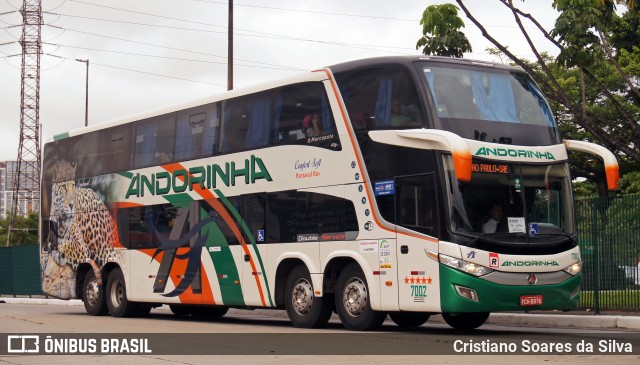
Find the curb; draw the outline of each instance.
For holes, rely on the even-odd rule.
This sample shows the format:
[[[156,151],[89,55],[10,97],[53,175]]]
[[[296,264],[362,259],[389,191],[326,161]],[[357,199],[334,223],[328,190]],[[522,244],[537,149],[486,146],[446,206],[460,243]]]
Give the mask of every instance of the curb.
[[[596,315],[537,314],[505,313],[493,313],[487,322],[488,324],[509,326],[555,328],[555,327],[572,328],[609,329],[640,330],[640,316]],[[77,299],[71,300],[48,299],[38,298],[22,298],[0,297],[0,303],[15,304],[54,305],[83,306],[82,301]],[[245,314],[249,313],[261,316],[287,318],[286,312],[282,310],[257,309],[248,311],[241,309],[232,309],[230,313],[241,314]],[[439,323],[443,323],[442,317],[439,314],[431,317],[430,322]]]

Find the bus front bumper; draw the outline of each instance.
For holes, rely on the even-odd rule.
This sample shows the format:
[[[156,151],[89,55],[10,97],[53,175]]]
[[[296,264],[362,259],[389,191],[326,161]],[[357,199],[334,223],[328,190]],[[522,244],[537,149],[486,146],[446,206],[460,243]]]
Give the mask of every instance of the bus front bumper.
[[[579,287],[581,279],[580,273],[560,283],[551,285],[509,285],[497,284],[462,272],[441,264],[440,269],[440,280],[441,310],[446,313],[457,312],[488,312],[511,311],[554,310],[567,310],[574,309],[578,306],[579,298]],[[459,294],[460,288],[466,288],[475,291],[475,301]]]

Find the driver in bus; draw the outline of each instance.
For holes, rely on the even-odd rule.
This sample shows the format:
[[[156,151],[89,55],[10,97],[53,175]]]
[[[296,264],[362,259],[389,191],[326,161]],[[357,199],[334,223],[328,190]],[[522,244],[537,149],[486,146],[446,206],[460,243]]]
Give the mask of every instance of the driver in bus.
[[[488,213],[489,213],[489,217],[487,221],[483,224],[481,229],[483,233],[494,233],[500,231],[500,222],[503,216],[502,207],[500,204],[495,203],[492,206]]]

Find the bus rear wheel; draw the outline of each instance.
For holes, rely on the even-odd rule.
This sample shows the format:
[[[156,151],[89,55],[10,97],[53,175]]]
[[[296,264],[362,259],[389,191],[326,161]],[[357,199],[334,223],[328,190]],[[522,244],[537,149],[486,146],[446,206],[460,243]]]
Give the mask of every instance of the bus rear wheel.
[[[306,328],[314,328],[323,327],[328,321],[332,313],[331,304],[327,299],[327,295],[320,297],[316,297],[315,293],[309,273],[305,266],[299,265],[292,270],[287,279],[285,287],[285,306],[290,320],[295,327]]]
[[[490,313],[488,312],[476,312],[472,313],[442,313],[443,318],[448,325],[455,329],[460,330],[468,330],[475,329],[483,325],[489,317]]]
[[[411,328],[418,327],[424,324],[430,318],[430,314],[426,313],[414,312],[390,312],[389,315],[391,319],[394,323],[400,327],[407,328]]]
[[[138,303],[131,302],[127,299],[125,282],[123,274],[120,268],[116,268],[109,274],[107,282],[106,298],[107,306],[111,315],[114,317],[130,317],[138,314],[139,307]]]
[[[386,313],[375,311],[371,309],[369,292],[365,275],[357,263],[352,263],[345,267],[339,275],[336,287],[335,301],[336,311],[344,326],[349,330],[364,331],[371,330],[380,327],[386,318]]]
[[[107,305],[104,296],[104,287],[98,284],[94,271],[90,269],[85,275],[82,286],[82,298],[86,312],[93,316],[99,316],[106,315],[108,311]]]

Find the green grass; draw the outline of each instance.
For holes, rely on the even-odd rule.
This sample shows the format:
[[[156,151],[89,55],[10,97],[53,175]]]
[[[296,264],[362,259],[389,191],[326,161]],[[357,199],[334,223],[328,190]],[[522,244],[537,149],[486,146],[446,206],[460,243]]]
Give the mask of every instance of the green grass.
[[[599,303],[600,309],[607,310],[640,310],[640,290],[633,290],[627,289],[625,290],[608,290],[599,292]],[[594,291],[581,291],[579,304],[580,308],[595,308],[595,298]]]

